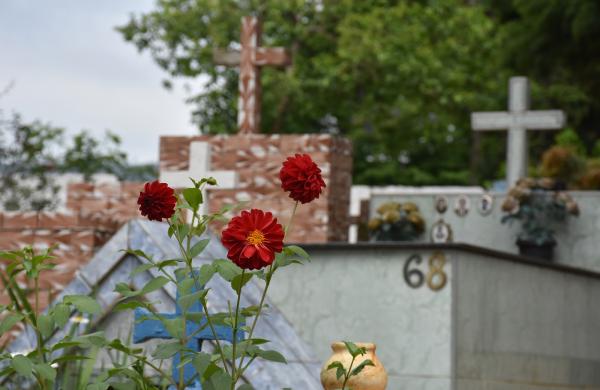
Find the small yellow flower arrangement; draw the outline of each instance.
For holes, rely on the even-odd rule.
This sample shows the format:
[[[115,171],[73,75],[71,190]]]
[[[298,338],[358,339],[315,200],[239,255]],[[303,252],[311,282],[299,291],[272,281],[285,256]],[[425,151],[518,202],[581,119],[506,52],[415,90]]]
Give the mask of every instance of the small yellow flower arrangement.
[[[411,202],[397,203],[399,202],[388,202],[379,206],[376,211],[378,215],[370,220],[368,223],[369,236],[372,241],[412,241],[419,237],[425,230],[425,222],[416,204]]]

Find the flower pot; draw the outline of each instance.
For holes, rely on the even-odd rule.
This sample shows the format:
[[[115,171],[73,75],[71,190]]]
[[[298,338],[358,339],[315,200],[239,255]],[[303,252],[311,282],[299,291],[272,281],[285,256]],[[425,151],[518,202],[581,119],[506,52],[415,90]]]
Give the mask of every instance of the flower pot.
[[[355,367],[365,360],[369,359],[373,362],[374,366],[367,366],[356,376],[351,377],[345,387],[354,390],[385,390],[388,379],[385,369],[375,353],[376,346],[372,343],[356,343],[357,346],[366,348],[366,353],[357,357],[352,367]],[[336,369],[332,369],[328,370],[327,368],[332,362],[339,361],[347,370],[352,360],[352,357],[342,342],[334,342],[331,347],[333,351],[332,355],[324,365],[321,372],[321,382],[325,390],[342,390],[343,378],[338,381],[336,377]]]
[[[529,241],[521,240],[517,240],[517,244],[519,248],[519,253],[524,256],[537,258],[549,261],[553,261],[554,248],[557,244],[554,242],[548,242],[541,244],[542,245]]]

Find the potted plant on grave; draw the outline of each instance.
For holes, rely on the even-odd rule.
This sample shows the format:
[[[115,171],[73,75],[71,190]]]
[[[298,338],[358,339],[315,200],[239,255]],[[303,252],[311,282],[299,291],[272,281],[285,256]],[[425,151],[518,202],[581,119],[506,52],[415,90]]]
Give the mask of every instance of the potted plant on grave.
[[[387,202],[378,207],[376,211],[378,215],[369,221],[368,226],[369,234],[371,241],[412,241],[418,238],[425,230],[425,223],[417,205],[411,202],[400,203],[396,202]]]
[[[520,221],[522,229],[518,236],[516,243],[519,247],[519,251],[521,255],[543,259],[551,261],[556,243],[553,227],[566,220],[569,215],[579,216],[579,208],[577,204],[569,194],[557,189],[558,184],[555,180],[546,178],[538,179],[525,178],[518,181],[516,185],[509,190],[508,195],[502,205],[503,211],[507,213],[502,219],[502,223],[509,223],[513,221]]]

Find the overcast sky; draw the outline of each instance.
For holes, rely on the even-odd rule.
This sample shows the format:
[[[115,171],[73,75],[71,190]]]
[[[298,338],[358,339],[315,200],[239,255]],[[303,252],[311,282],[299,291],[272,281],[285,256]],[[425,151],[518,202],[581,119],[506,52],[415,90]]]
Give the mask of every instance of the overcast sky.
[[[153,8],[154,0],[55,0],[51,1],[17,0],[0,0],[0,90],[14,80],[14,86],[7,95],[0,98],[0,108],[5,112],[18,112],[27,120],[39,119],[64,128],[71,134],[84,128],[101,137],[107,128],[119,134],[132,162],[149,162],[158,160],[158,135],[171,134],[183,135],[197,133],[190,121],[190,107],[184,103],[186,94],[181,86],[172,91],[165,90],[160,83],[165,75],[146,53],[139,54],[135,46],[124,41],[114,27],[125,23],[132,12],[138,14]]]

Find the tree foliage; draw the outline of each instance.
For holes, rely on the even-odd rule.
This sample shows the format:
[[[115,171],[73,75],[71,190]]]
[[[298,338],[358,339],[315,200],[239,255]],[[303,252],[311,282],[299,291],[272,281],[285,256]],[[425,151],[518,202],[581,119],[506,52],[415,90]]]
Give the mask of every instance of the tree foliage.
[[[199,130],[206,133],[236,132],[237,70],[215,65],[212,57],[213,49],[239,47],[240,16],[254,14],[263,18],[263,46],[287,46],[293,55],[293,65],[287,70],[267,68],[263,70],[262,133],[304,133],[308,132],[341,133],[354,140],[355,182],[370,184],[467,184],[501,177],[505,153],[505,135],[473,135],[470,129],[469,115],[472,111],[505,109],[508,77],[515,74],[527,75],[532,79],[534,108],[562,108],[567,110],[570,124],[580,133],[597,125],[599,76],[598,3],[594,0],[561,1],[557,0],[510,1],[496,0],[465,1],[457,0],[297,0],[284,2],[276,0],[159,0],[154,11],[132,17],[128,23],[118,28],[124,39],[149,52],[170,78],[183,77],[205,79],[205,85],[190,101]],[[539,155],[552,141],[552,134],[531,134],[534,153]],[[597,137],[595,130],[583,138]]]
[[[38,121],[26,122],[17,114],[5,121],[0,115],[0,187],[0,206],[7,210],[32,210],[37,211],[54,209],[58,204],[59,200],[57,196],[60,188],[57,182],[57,175],[63,173],[81,173],[84,180],[89,181],[94,173],[111,173],[121,179],[145,181],[157,177],[156,168],[151,165],[132,166],[127,163],[127,157],[120,145],[120,138],[111,132],[107,132],[103,140],[95,138],[86,131],[82,131],[69,138],[65,134],[64,129]]]

